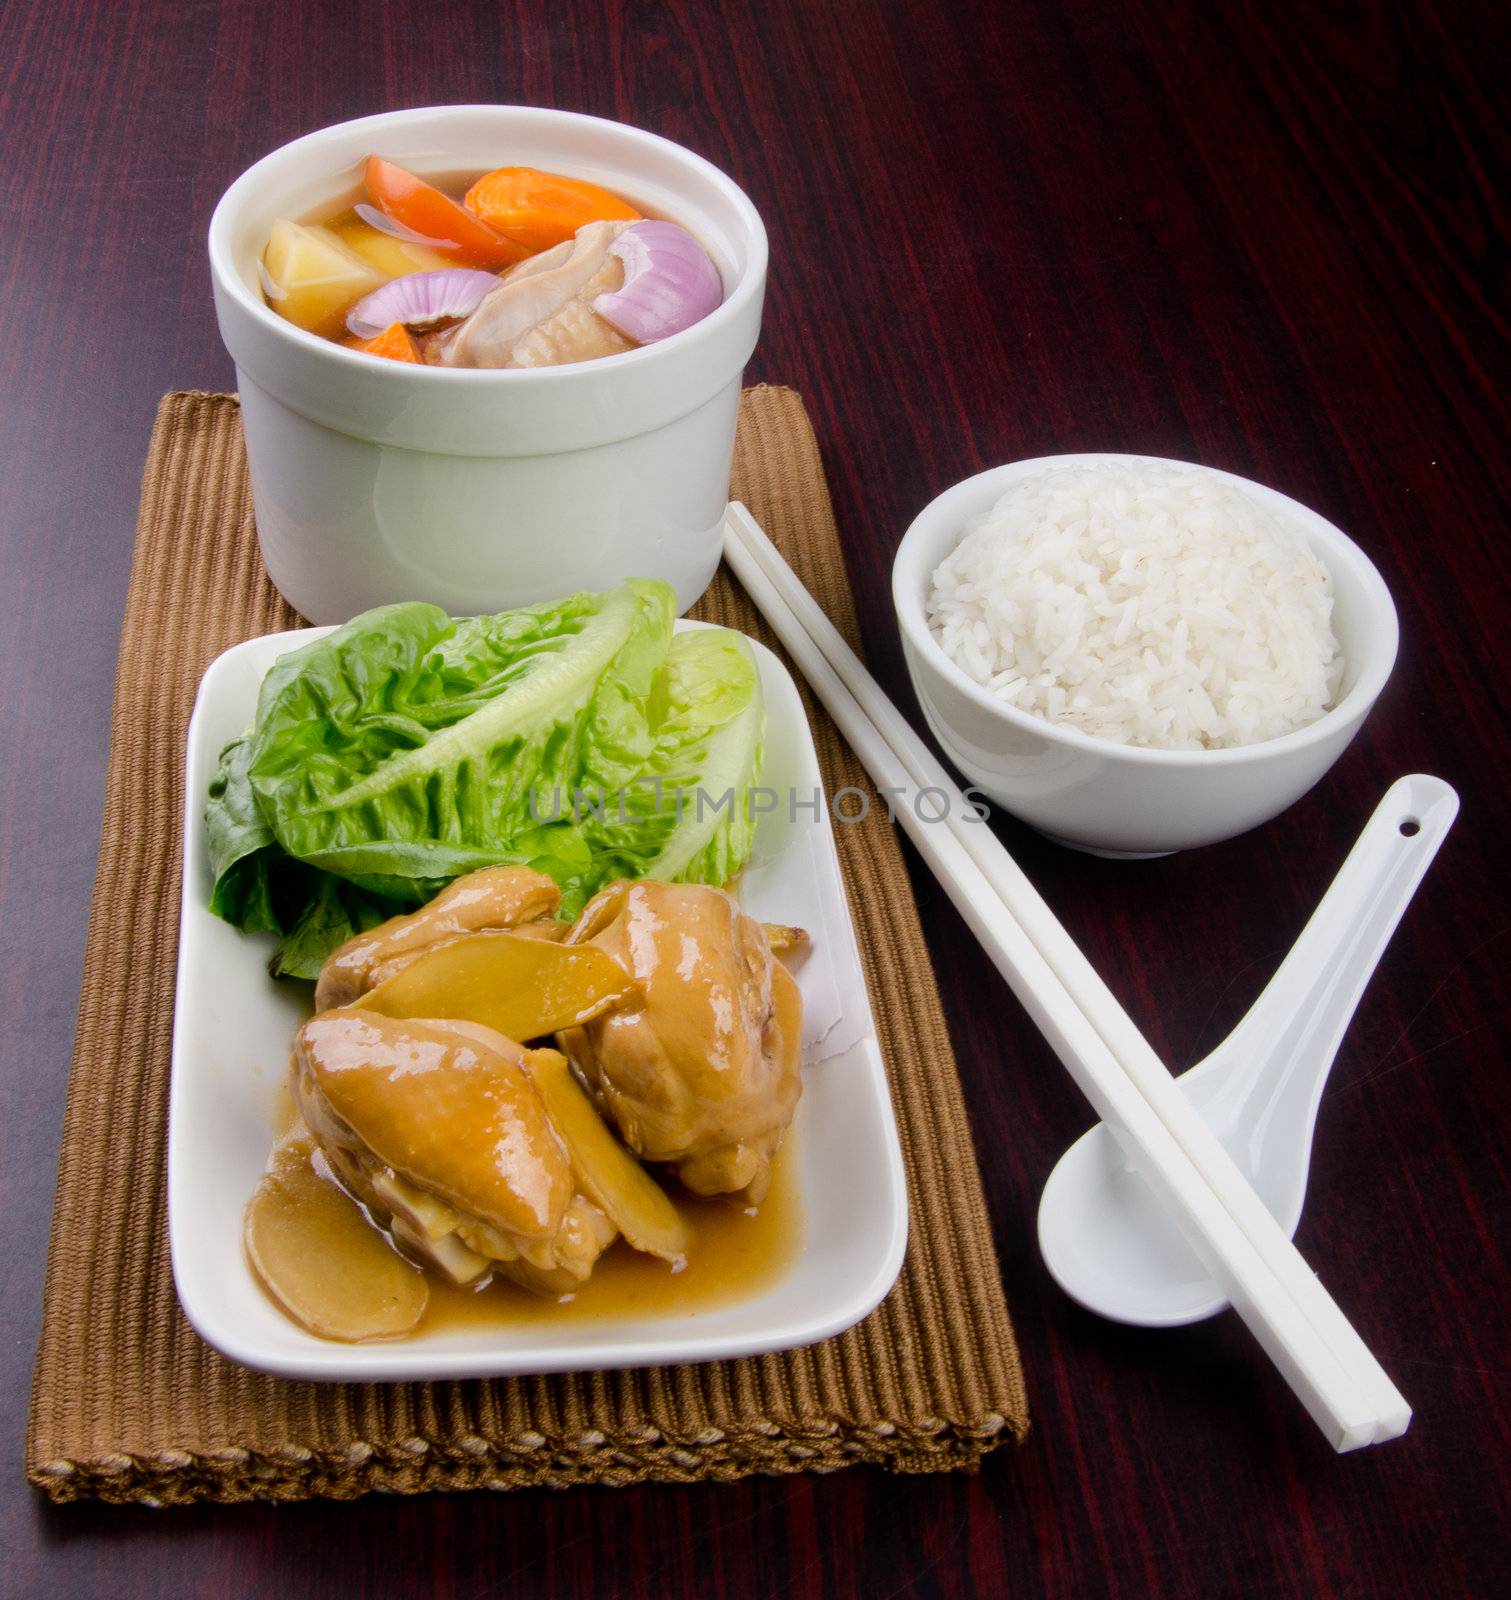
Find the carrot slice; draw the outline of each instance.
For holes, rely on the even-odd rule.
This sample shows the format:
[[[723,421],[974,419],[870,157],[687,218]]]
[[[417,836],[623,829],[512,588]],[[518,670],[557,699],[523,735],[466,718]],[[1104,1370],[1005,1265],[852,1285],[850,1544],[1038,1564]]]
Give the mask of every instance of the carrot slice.
[[[610,191],[588,182],[527,167],[502,167],[478,179],[467,192],[465,205],[494,230],[535,254],[572,237],[580,227],[598,220],[641,220],[641,213]]]
[[[373,202],[392,220],[422,236],[436,249],[462,264],[495,270],[517,263],[531,252],[499,234],[471,212],[422,179],[391,162],[372,155],[365,164],[364,183]]]
[[[395,322],[378,335],[368,341],[354,336],[343,341],[348,347],[364,353],[399,361],[419,364],[421,359],[413,338],[402,323]]]

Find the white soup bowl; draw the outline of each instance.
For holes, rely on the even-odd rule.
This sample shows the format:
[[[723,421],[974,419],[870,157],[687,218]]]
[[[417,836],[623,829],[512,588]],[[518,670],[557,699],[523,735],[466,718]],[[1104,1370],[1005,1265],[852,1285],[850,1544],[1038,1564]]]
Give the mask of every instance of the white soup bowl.
[[[292,141],[257,162],[228,188],[211,219],[209,249],[219,330],[236,366],[260,546],[269,573],[285,597],[313,623],[339,622],[374,604],[422,598],[459,614],[490,612],[642,575],[668,580],[685,610],[707,586],[718,561],[743,370],[760,332],[768,246],[760,216],[738,185],[705,160],[662,138],[622,124],[557,110],[499,105],[459,105],[404,110],[337,124]],[[680,222],[711,252],[725,284],[725,302],[705,319],[673,337],[608,359],[532,370],[456,370],[378,360],[305,332],[272,312],[260,292],[259,259],[276,218],[305,219],[357,195],[360,163],[375,152],[430,178],[518,164],[560,172],[602,184],[646,212]]]

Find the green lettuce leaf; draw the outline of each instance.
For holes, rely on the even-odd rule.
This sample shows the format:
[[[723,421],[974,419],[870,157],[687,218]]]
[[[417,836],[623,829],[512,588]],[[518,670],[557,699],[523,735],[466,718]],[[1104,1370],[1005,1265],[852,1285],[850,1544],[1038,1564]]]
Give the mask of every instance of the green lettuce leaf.
[[[282,852],[258,807],[248,779],[249,740],[244,737],[229,744],[221,753],[218,771],[209,788],[209,802],[205,813],[207,845],[214,881],[210,907],[218,915],[240,927],[256,931],[282,932],[272,901],[271,863]]]
[[[327,956],[350,938],[373,927],[404,908],[365,891],[329,873],[309,871],[304,902],[287,931],[280,938],[268,966],[272,976],[316,979]]]
[[[215,912],[240,927],[277,934],[274,974],[313,977],[334,947],[393,913],[419,905],[457,876],[485,866],[520,861],[549,874],[563,890],[562,916],[573,916],[593,893],[617,877],[655,876],[723,884],[747,858],[754,830],[747,792],[759,773],[764,714],[755,662],[743,637],[722,629],[673,634],[674,592],[660,581],[632,580],[616,589],[456,623],[437,607],[410,602],[373,610],[276,662],[261,686],[254,728],[224,751],[206,812]]]
[[[529,804],[530,790],[572,789],[589,755],[609,771],[633,768],[650,744],[645,705],[670,639],[675,596],[664,583],[634,580],[617,589],[455,624],[438,608],[416,603],[378,608],[276,663],[262,686],[248,769],[258,807],[284,852],[384,896],[428,896],[457,876],[484,866],[559,853],[540,844]]]
[[[649,759],[621,791],[608,790],[612,802],[583,816],[582,824],[595,858],[584,899],[618,877],[647,877],[721,885],[734,877],[748,857],[756,828],[749,793],[761,773],[765,714],[757,666],[744,636],[722,628],[682,632],[672,640]]]
[[[215,879],[210,906],[217,915],[247,931],[270,932],[280,936],[269,966],[274,976],[316,977],[326,954],[346,939],[421,901],[418,893],[401,900],[381,898],[289,856],[277,842],[257,806],[247,774],[250,740],[242,737],[223,750],[217,775],[210,785],[206,817],[208,850]]]

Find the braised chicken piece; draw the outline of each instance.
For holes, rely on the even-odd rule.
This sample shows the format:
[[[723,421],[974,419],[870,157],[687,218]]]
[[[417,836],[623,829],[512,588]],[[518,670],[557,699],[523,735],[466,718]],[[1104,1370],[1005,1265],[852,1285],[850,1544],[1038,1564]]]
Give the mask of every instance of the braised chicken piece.
[[[795,981],[773,955],[762,925],[742,913],[730,894],[707,886],[644,882],[614,884],[589,903],[566,942],[591,943],[616,958],[637,983],[629,998],[580,1027],[562,1031],[559,1041],[630,1148],[647,1161],[671,1163],[685,1186],[698,1194],[735,1194],[756,1205],[770,1187],[771,1161],[791,1121],[800,1094],[801,1000]]]
[[[530,1052],[489,1028],[463,1022],[400,1020],[366,1012],[346,1011],[316,1015],[295,1036],[294,1091],[305,1122],[341,1182],[412,1256],[465,1286],[496,1272],[544,1296],[570,1293],[587,1278],[617,1230],[578,1189],[568,1153],[528,1075]]]
[[[463,322],[425,341],[425,358],[430,363],[458,367],[523,368],[574,363],[626,351],[637,347],[592,309],[593,300],[602,293],[615,293],[623,286],[623,264],[608,248],[631,221],[602,221],[586,224],[571,238],[514,266]]]
[[[552,879],[530,868],[510,865],[482,869],[459,878],[417,912],[395,917],[339,946],[326,960],[316,985],[315,1004],[318,1012],[350,1003],[434,945],[483,929],[538,930],[543,937],[560,937],[561,927],[552,919],[561,895]]]

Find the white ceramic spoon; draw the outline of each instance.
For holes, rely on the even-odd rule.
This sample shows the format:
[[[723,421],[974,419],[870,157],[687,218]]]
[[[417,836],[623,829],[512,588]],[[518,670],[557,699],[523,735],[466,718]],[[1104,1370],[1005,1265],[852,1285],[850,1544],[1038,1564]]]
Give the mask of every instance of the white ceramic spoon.
[[[1412,774],[1392,785],[1284,962],[1243,1020],[1211,1055],[1179,1077],[1178,1083],[1242,1169],[1276,1220],[1293,1236],[1302,1212],[1316,1115],[1329,1070],[1355,1008],[1401,916],[1458,812],[1458,796],[1438,778]],[[1202,1320],[1229,1304],[1142,1178],[1130,1167],[1109,1127],[1100,1123],[1076,1142],[1057,1163],[1043,1191],[1037,1222],[1041,1252],[1052,1275],[1072,1298],[1103,1317],[1133,1325],[1174,1326]]]

